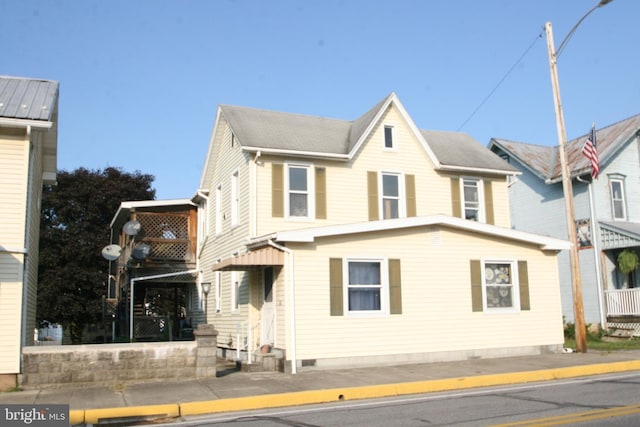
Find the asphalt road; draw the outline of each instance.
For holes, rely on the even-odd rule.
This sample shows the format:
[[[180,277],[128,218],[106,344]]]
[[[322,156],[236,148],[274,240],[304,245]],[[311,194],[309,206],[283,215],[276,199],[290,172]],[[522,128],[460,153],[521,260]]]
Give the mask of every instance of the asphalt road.
[[[477,389],[446,393],[435,393],[383,399],[344,402],[309,406],[199,417],[169,424],[166,426],[198,426],[269,427],[294,426],[298,427],[361,426],[372,427],[405,426],[435,427],[439,426],[474,427],[479,426],[510,427],[571,425],[588,426],[640,426],[640,373],[636,372],[523,385]]]

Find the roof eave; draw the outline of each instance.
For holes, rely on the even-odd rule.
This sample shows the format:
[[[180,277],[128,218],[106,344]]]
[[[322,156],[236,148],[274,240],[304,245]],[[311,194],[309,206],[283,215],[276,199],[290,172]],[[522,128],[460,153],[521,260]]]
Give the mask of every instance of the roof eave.
[[[251,146],[242,146],[242,150],[245,151],[255,153],[260,152],[261,154],[282,155],[300,157],[329,159],[346,161],[350,159],[350,155],[346,154],[329,153],[321,152],[302,151],[281,149],[266,148]]]
[[[441,164],[438,170],[443,171],[468,172],[504,175],[510,175],[514,176],[518,175],[522,175],[522,171],[511,171],[496,169],[477,168],[471,167],[460,166],[450,165],[443,165]]]
[[[360,223],[345,224],[307,229],[284,231],[275,233],[273,239],[279,242],[313,243],[316,238],[323,237],[391,230],[412,227],[439,225],[514,240],[539,246],[541,250],[557,251],[571,248],[569,242],[564,240],[496,226],[444,215],[432,215],[434,216],[403,218],[388,220],[371,221]]]

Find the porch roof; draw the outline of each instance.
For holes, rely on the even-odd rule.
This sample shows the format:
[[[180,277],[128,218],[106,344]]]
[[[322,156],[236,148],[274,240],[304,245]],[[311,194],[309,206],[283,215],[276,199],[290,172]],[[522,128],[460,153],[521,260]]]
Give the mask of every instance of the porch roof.
[[[632,246],[640,246],[640,223],[616,221],[616,222],[599,221],[601,239],[603,243],[603,249],[610,249],[627,247]]]
[[[252,250],[246,253],[233,256],[225,259],[214,265],[212,271],[245,270],[252,267],[271,266],[279,265],[280,266],[284,264],[284,253],[281,251],[273,247],[265,247],[256,250]]]

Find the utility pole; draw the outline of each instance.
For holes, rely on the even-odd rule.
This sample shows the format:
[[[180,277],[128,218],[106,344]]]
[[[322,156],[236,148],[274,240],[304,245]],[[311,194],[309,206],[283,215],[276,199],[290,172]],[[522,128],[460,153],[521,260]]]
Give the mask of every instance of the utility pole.
[[[558,139],[566,219],[570,247],[569,251],[573,298],[575,330],[576,350],[582,353],[586,353],[586,335],[580,265],[579,260],[573,198],[573,189],[570,170],[567,160],[566,143],[566,134],[557,70],[557,58],[574,32],[586,17],[596,9],[609,3],[613,0],[601,0],[598,4],[591,8],[573,27],[560,45],[559,50],[555,51],[551,22],[545,24],[551,79],[554,101]]]

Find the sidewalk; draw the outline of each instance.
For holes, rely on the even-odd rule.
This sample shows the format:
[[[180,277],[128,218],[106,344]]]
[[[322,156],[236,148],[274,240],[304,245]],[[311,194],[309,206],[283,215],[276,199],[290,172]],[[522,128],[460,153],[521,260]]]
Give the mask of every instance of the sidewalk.
[[[235,371],[230,364],[218,368],[218,378],[176,382],[149,382],[110,387],[64,388],[0,393],[0,404],[70,404],[72,424],[97,424],[101,419],[134,417],[169,418],[210,413],[368,398],[550,380],[626,371],[640,370],[640,351],[620,351],[607,353],[591,351],[587,353],[551,354],[491,359],[481,359],[452,362],[413,364],[367,368],[324,370],[303,370],[294,375],[279,373],[248,373]]]

